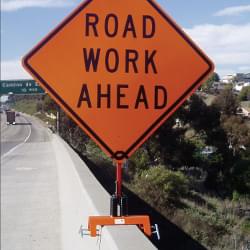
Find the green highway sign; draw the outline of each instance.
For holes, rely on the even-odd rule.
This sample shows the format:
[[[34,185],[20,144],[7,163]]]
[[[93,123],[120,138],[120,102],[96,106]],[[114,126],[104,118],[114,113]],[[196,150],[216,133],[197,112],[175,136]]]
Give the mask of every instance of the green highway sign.
[[[43,94],[46,92],[33,80],[1,80],[0,91],[0,95],[15,94]]]

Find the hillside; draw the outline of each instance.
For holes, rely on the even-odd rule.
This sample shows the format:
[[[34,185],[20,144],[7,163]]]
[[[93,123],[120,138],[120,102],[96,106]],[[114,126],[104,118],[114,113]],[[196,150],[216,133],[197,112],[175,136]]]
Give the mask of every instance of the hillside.
[[[153,241],[160,249],[166,249],[166,245],[175,247],[171,249],[228,249],[244,249],[250,239],[250,133],[247,121],[236,115],[237,105],[234,95],[227,90],[215,98],[208,105],[198,96],[193,96],[130,158],[124,169],[125,188],[130,200],[130,213],[149,213],[154,222],[159,222],[163,237],[160,242]],[[114,192],[114,168],[110,159],[102,153],[98,147],[61,111],[60,124],[60,134],[91,166],[111,194]],[[15,109],[35,115],[55,125],[55,121],[46,119],[45,112],[54,112],[58,109],[48,96],[41,100],[35,98],[30,100],[19,98],[12,103]],[[186,245],[178,244],[176,237],[183,239]]]

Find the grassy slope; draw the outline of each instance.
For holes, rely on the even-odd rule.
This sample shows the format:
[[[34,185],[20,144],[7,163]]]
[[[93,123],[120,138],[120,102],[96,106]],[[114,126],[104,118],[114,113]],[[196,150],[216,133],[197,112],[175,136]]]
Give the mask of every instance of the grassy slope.
[[[249,218],[244,213],[249,207],[249,200],[243,198],[235,200],[224,200],[219,198],[197,193],[191,193],[183,202],[185,206],[177,211],[174,215],[172,219],[173,222],[178,225],[195,239],[201,243],[209,249],[224,249],[226,250],[235,249],[235,244],[237,244],[237,249],[241,249],[246,241],[250,236]],[[236,238],[236,242],[233,240]]]
[[[33,100],[20,100],[22,101],[18,101],[11,105],[12,107],[13,108],[18,111],[26,113],[32,115],[36,113],[36,108],[37,102]]]
[[[21,101],[16,101],[13,105],[12,103],[12,108],[16,110],[17,111],[25,113],[36,116],[37,117],[48,124],[55,126],[55,123],[56,121],[48,117],[43,113],[39,112],[37,112],[37,101],[35,100],[19,100]]]

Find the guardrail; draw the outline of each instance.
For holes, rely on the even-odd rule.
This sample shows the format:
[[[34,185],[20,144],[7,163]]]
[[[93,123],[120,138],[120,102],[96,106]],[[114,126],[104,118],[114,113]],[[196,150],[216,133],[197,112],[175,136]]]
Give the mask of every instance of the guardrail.
[[[79,229],[87,228],[88,216],[92,215],[109,215],[109,204],[110,196],[93,175],[86,165],[80,158],[61,138],[54,134],[52,143],[54,148],[58,168],[59,188],[59,193],[61,208],[61,219],[62,223],[60,227],[62,238],[62,249],[67,250],[89,249],[92,250],[97,249],[108,250],[137,250],[141,249],[146,250],[152,250],[156,248],[149,240],[136,226],[114,226],[104,227],[99,230],[99,236],[95,238],[83,234],[79,235]],[[80,230],[82,233],[84,230]]]

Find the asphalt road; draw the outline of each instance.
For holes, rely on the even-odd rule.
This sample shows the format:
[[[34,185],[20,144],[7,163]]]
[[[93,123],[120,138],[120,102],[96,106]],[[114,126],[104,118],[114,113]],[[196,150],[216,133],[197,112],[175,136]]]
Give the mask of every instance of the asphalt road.
[[[51,133],[40,121],[28,116],[22,115],[16,119],[17,125],[6,125],[6,121],[5,114],[1,114],[1,250],[54,250],[61,249],[60,228],[60,212],[57,169],[56,162],[51,142]]]
[[[17,117],[16,118],[17,125],[7,125],[6,122],[6,116],[3,112],[1,115],[1,157],[5,155],[10,151],[15,148],[20,144],[27,140],[30,134],[31,130],[29,123],[23,116]]]

